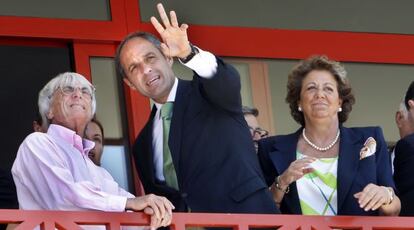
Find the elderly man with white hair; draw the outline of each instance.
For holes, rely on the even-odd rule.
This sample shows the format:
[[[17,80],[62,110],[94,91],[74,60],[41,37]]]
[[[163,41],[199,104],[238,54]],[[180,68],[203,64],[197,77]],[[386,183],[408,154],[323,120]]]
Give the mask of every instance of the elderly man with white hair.
[[[85,127],[92,118],[96,108],[95,90],[92,84],[80,74],[68,72],[59,75],[47,83],[45,87],[40,91],[38,103],[43,122],[49,126],[47,133],[35,132],[26,137],[19,149],[12,170],[13,176],[16,186],[20,208],[27,210],[83,210],[122,211],[128,210],[139,211],[143,210],[147,214],[151,215],[151,228],[170,225],[173,206],[166,198],[151,194],[140,197],[136,197],[119,187],[108,172],[97,166],[89,159],[88,153],[94,146],[93,142],[83,138]]]

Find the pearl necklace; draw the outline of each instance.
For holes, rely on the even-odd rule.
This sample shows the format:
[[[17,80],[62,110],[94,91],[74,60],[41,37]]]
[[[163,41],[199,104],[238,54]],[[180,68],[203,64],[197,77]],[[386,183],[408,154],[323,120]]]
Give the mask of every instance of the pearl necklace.
[[[305,133],[305,129],[304,127],[302,134],[304,139],[310,146],[319,151],[323,151],[322,152],[326,151],[330,149],[335,145],[339,138],[340,134],[340,130],[338,128],[338,131],[334,140],[328,146],[324,147],[320,147],[311,142],[307,137]]]

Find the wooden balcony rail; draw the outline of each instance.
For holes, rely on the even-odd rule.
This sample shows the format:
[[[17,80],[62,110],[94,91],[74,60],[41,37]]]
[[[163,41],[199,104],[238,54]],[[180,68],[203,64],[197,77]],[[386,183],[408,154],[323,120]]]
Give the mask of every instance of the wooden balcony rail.
[[[188,213],[187,213],[174,213],[171,228],[173,230],[184,230],[186,226],[219,227],[229,227],[239,230],[246,230],[250,227],[274,227],[281,230],[317,230],[340,229],[359,229],[357,230],[386,229],[392,230],[401,229],[414,229],[414,217],[370,217],[348,216],[335,216],[331,217],[321,216],[280,215],[235,214]],[[149,218],[145,214],[137,212],[124,213],[92,211],[88,212],[58,211],[34,211],[12,210],[0,210],[0,223],[12,223],[19,224],[16,229],[21,230],[32,229],[39,225],[44,230],[65,229],[80,229],[80,225],[105,225],[107,229],[113,230],[118,229],[122,226],[141,226],[149,224]]]

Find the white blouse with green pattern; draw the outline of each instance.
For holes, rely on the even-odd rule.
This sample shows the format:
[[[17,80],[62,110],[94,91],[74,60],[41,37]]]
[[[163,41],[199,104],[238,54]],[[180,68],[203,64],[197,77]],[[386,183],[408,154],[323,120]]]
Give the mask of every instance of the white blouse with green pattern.
[[[310,165],[316,170],[307,174],[298,180],[296,182],[302,214],[307,215],[337,215],[337,178],[338,156],[333,158],[319,158]],[[296,156],[298,160],[307,156],[297,151]]]

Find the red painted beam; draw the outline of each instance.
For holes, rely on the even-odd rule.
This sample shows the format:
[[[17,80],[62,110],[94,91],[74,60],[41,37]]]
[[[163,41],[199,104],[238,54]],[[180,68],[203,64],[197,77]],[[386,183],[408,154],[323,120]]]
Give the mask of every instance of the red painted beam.
[[[190,40],[195,44],[220,56],[261,58],[284,59],[303,59],[315,54],[325,54],[336,60],[351,62],[390,63],[403,64],[414,64],[414,35],[385,34],[317,31],[287,30],[256,28],[234,27],[208,26],[190,25],[189,30]],[[144,23],[140,28],[144,31],[155,32],[150,23]]]
[[[281,227],[278,229],[318,229],[318,230],[335,228],[346,229],[414,229],[414,217],[380,217],[358,216],[315,216],[291,215],[241,214],[197,213],[173,213],[171,228],[177,230],[182,230],[186,226],[221,227],[232,227],[235,229],[246,230],[250,227]],[[61,226],[65,229],[77,229],[75,224],[96,224],[105,225],[109,227],[108,229],[119,229],[119,226],[136,226],[149,225],[149,216],[139,212],[112,212],[90,211],[37,211],[9,210],[5,209],[0,211],[0,223],[19,223],[25,221],[18,229],[32,229],[35,225],[43,224],[48,229],[54,229],[55,225]]]

